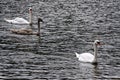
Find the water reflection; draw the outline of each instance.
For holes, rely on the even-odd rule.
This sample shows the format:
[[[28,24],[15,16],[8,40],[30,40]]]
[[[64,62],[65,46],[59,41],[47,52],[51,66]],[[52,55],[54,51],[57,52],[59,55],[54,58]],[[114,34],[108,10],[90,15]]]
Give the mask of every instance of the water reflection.
[[[89,63],[79,63],[79,67],[80,69],[79,70],[82,75],[81,74],[81,78],[83,75],[85,80],[86,79],[88,78],[91,79],[96,80],[96,77],[97,73],[96,74],[97,69],[97,65],[93,65]]]

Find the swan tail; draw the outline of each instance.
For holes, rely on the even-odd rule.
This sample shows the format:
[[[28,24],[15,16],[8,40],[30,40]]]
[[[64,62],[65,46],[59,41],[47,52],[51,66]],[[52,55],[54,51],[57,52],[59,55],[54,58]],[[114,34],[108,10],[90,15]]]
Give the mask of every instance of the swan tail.
[[[12,23],[12,20],[11,20],[4,18],[5,21],[11,23]]]
[[[76,51],[75,54],[78,59],[79,57],[79,55]]]
[[[8,22],[8,19],[4,18],[4,20]]]

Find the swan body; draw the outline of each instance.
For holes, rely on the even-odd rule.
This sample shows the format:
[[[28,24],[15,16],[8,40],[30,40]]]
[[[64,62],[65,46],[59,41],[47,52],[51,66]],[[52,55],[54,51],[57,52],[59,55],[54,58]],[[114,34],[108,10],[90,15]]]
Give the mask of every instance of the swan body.
[[[75,53],[77,57],[79,60],[79,61],[86,62],[93,62],[94,58],[94,57],[95,56],[90,53],[83,53],[81,54]]]
[[[30,8],[29,11],[29,21],[27,21],[26,19],[19,17],[14,18],[16,19],[9,20],[11,19],[7,19],[5,18],[4,20],[9,23],[16,24],[32,24],[32,8]]]
[[[32,29],[28,29],[23,28],[19,29],[10,29],[11,32],[18,34],[32,34],[33,33]]]
[[[100,45],[100,41],[99,40],[95,40],[93,46],[94,44],[94,55],[90,53],[84,53],[80,54],[76,53],[75,54],[79,61],[84,62],[97,63],[97,46]]]
[[[39,37],[40,33],[40,22],[42,22],[44,21],[40,18],[38,18],[38,32],[33,32],[33,30],[31,29],[27,29],[23,28],[19,29],[10,29],[11,32],[16,34],[27,35],[38,35]]]

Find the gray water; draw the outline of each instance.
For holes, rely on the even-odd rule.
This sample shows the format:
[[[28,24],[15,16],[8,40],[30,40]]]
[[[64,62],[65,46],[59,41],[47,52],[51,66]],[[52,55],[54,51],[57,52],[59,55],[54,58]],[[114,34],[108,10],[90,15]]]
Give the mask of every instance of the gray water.
[[[120,0],[0,0],[0,80],[84,80],[82,79],[89,80],[120,80]],[[29,19],[28,14],[28,10],[31,5],[33,9],[33,19],[34,23],[36,23],[39,16],[44,20],[44,23],[41,23],[41,35],[40,44],[38,37],[34,35],[20,35],[14,34],[9,31],[11,29],[25,27],[30,28],[30,25],[18,25],[10,24],[4,21],[4,18],[12,19],[16,17],[22,17],[28,20]],[[74,53],[75,52],[81,53],[84,52],[93,52],[93,48],[92,43],[96,39],[100,39],[104,45],[100,46],[98,52],[98,65],[94,65],[87,63],[83,63],[79,62]],[[37,29],[37,24],[33,24],[32,28]]]

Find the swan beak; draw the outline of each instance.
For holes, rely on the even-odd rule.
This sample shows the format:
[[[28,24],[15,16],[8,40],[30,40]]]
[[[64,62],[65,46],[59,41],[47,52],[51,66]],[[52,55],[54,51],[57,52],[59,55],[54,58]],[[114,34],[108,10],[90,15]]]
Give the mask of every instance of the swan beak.
[[[104,45],[104,43],[98,42],[97,45],[100,46]]]
[[[98,44],[100,47],[101,43],[102,42],[97,42],[97,46]]]
[[[44,24],[44,22],[41,18],[41,22],[43,22]]]

